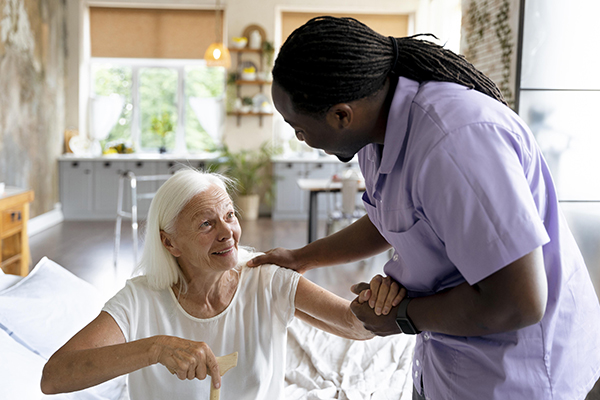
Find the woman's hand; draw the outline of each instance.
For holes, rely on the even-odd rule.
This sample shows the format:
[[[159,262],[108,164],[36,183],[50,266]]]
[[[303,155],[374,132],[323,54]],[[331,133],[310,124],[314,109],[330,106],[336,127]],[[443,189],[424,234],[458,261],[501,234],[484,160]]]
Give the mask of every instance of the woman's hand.
[[[263,255],[258,256],[248,261],[247,266],[250,267],[256,267],[265,264],[272,264],[297,271],[302,274],[309,269],[307,264],[300,263],[298,255],[299,249],[292,250],[281,248],[276,248],[268,251]]]
[[[180,380],[192,379],[196,379],[204,380],[209,374],[212,378],[213,385],[216,389],[220,388],[221,381],[221,377],[218,364],[215,356],[210,348],[206,343],[193,341],[171,336],[158,336],[155,344],[157,348],[156,362],[163,365],[173,374],[177,376]]]
[[[380,275],[375,275],[369,284],[363,282],[356,284],[351,287],[351,291],[358,295],[357,302],[361,304],[368,301],[371,308],[374,309],[376,315],[387,315],[393,307],[397,306],[406,295],[406,289],[393,280],[388,276],[384,277]]]

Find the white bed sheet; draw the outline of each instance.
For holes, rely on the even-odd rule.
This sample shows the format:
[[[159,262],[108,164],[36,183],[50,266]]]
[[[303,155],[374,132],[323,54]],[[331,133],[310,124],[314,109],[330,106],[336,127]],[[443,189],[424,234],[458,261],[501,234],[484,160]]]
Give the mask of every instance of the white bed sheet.
[[[361,400],[412,400],[412,387],[411,368],[415,341],[415,337],[403,334],[386,337],[376,337],[367,341],[355,341],[341,338],[319,330],[295,318],[288,330],[288,348],[286,374],[286,400],[314,400],[318,399]]]

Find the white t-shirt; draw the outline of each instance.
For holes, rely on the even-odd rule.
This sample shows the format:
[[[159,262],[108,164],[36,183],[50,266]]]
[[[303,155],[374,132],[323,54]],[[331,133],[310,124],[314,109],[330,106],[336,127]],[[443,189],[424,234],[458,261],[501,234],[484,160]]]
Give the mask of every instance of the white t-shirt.
[[[242,267],[238,288],[229,306],[219,315],[206,319],[198,319],[188,314],[180,305],[171,289],[156,291],[148,287],[146,278],[142,276],[129,280],[124,288],[106,303],[104,310],[113,317],[122,331],[127,342],[156,335],[170,335],[207,343],[217,357],[238,351],[238,365],[223,376],[220,396],[222,400],[260,399],[274,400],[283,398],[286,353],[287,327],[294,317],[296,289],[300,275],[294,271],[271,265],[266,265],[256,268]],[[211,381],[209,376],[204,380],[180,380],[169,372],[162,364],[156,364],[129,374],[129,391],[131,400],[170,399],[208,399]]]

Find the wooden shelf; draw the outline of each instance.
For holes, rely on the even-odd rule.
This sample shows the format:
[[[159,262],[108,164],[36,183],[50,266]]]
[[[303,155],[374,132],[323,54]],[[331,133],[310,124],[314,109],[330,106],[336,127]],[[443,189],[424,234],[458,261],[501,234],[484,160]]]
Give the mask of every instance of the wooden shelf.
[[[237,112],[233,111],[234,112],[227,112],[227,115],[237,117],[237,126],[240,126],[242,117],[251,116],[257,116],[259,119],[259,126],[261,126],[262,128],[263,120],[263,116],[272,116],[273,114],[274,113],[258,112],[249,112],[245,113],[241,112]]]
[[[236,48],[229,48],[227,49],[231,52],[229,53],[262,53],[262,49],[240,48],[242,49]]]
[[[257,80],[236,80],[235,83],[237,85],[262,85],[271,84],[272,82],[273,81]]]

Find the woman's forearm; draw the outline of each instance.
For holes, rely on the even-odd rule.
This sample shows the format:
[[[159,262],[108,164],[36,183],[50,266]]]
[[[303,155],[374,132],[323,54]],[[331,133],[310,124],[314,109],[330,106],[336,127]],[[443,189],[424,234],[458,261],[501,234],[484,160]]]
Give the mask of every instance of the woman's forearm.
[[[154,348],[155,337],[126,343],[96,348],[76,350],[60,351],[53,355],[44,367],[41,384],[42,391],[46,394],[52,394],[76,391],[94,386],[119,376],[124,375],[155,363]]]
[[[367,214],[349,226],[331,235],[313,242],[302,248],[297,250],[299,257],[304,260],[303,264],[307,265],[307,270],[319,267],[350,263],[364,259],[381,253],[387,250],[391,247],[372,223]]]
[[[324,289],[305,278],[301,277],[297,288],[295,301],[296,311],[295,316],[320,329],[341,337],[358,340],[365,340],[374,337],[373,333],[365,329],[362,323],[352,312],[350,308],[350,302]]]

